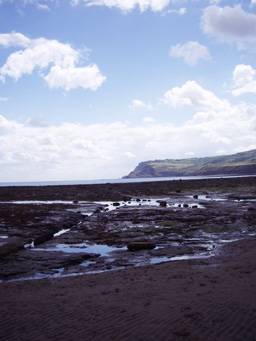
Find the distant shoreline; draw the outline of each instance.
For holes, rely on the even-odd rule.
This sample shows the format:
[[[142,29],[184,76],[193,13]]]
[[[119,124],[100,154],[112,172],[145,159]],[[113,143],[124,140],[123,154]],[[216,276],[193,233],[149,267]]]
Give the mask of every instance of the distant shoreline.
[[[57,181],[53,180],[49,181],[36,181],[0,182],[0,187],[31,187],[38,186],[42,187],[47,186],[83,185],[88,185],[111,184],[123,184],[132,183],[155,182],[167,181],[192,180],[200,180],[215,179],[219,179],[223,178],[226,179],[239,178],[243,178],[256,177],[256,174],[250,174],[246,175],[229,175],[195,176],[187,176],[165,177],[157,177],[135,178],[130,178],[108,179],[82,180],[63,180]]]

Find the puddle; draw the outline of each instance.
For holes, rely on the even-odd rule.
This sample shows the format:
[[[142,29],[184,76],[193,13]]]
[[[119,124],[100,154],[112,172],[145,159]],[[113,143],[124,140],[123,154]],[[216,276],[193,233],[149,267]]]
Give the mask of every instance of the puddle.
[[[116,202],[108,201],[94,202],[97,204],[103,205],[105,207],[105,211],[113,211],[119,208],[124,207],[132,207],[130,208],[139,207],[161,207],[160,203],[162,202],[166,202],[166,206],[161,206],[163,207],[172,208],[170,207],[177,208],[204,208],[204,206],[198,203],[176,202],[170,202],[170,198],[144,199],[146,198],[142,199],[131,199],[133,200],[127,202],[119,201]]]
[[[97,204],[103,205],[108,211],[112,211],[117,209],[120,207],[132,207],[151,206],[158,207],[160,206],[159,201],[163,200],[164,201],[168,200],[168,198],[160,199],[155,199],[143,198],[141,199],[133,199],[129,201],[115,201],[117,202],[110,201],[106,201],[94,202]]]
[[[256,202],[256,199],[252,198],[251,199],[249,198],[245,199],[237,199],[233,201],[238,202]]]
[[[105,257],[109,255],[111,252],[118,251],[122,251],[127,250],[126,247],[121,247],[109,246],[105,244],[96,244],[81,243],[77,244],[56,244],[55,246],[46,248],[35,248],[34,251],[60,251],[66,253],[91,253],[100,254],[101,257]]]
[[[210,201],[215,201],[219,202],[223,201],[227,201],[228,199],[221,197],[217,197],[216,195],[210,196],[212,195],[197,195],[196,199],[193,195],[189,195],[188,197],[195,200]]]
[[[75,204],[73,201],[55,200],[41,200],[43,201],[35,200],[22,200],[18,201],[0,201],[0,204],[22,204],[26,205],[27,204],[39,205],[60,204]],[[77,205],[77,202],[76,204]]]
[[[71,205],[78,206],[78,208],[70,210],[71,211],[76,212],[88,217],[94,214],[94,213],[101,208],[97,205],[102,205],[103,207],[102,212],[113,211],[122,207],[161,207],[159,202],[166,202],[166,206],[161,206],[163,207],[184,208],[204,208],[204,206],[198,203],[175,202],[171,202],[169,198],[139,198],[137,199],[132,199],[129,201],[115,201],[117,202],[109,201],[98,201],[94,202],[82,201],[55,200],[29,200],[7,201],[0,201],[0,204],[6,204],[29,205]]]
[[[34,242],[33,240],[31,243],[24,244],[24,248],[26,249],[30,249],[31,247],[31,249],[35,247]]]
[[[201,246],[206,247],[207,252],[196,253],[192,254],[186,254],[177,256],[173,256],[169,257],[165,256],[151,257],[149,261],[151,265],[163,263],[164,262],[181,261],[186,260],[210,258],[211,257],[214,255],[213,251],[215,247],[214,245],[208,243],[209,247],[207,247],[207,244],[201,244]]]
[[[150,263],[150,264],[154,265],[166,262],[170,262],[171,260],[171,258],[164,256],[160,257],[151,257],[149,261]]]
[[[70,229],[63,229],[53,235],[55,237],[57,237],[62,235],[70,231]]]
[[[219,243],[225,243],[223,244],[227,243],[230,243],[235,242],[241,240],[241,237],[240,239],[238,238],[234,239],[221,239],[220,238]]]
[[[185,255],[171,257],[170,261],[178,261],[194,259],[202,259],[209,258],[213,256],[213,254],[209,253],[203,253],[201,254]]]

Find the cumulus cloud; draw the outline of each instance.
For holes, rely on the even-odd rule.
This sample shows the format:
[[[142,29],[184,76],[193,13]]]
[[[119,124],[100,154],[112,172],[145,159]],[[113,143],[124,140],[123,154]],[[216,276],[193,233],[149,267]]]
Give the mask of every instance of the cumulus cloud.
[[[135,99],[132,101],[131,108],[134,110],[141,110],[152,111],[153,109],[152,105],[150,103],[146,103],[141,100],[137,99]]]
[[[197,64],[200,60],[210,60],[211,58],[210,54],[207,47],[203,45],[196,41],[190,41],[183,44],[178,44],[170,48],[170,49],[169,53],[171,57],[179,59],[183,59],[186,63],[192,66]]]
[[[88,6],[105,6],[110,8],[114,7],[118,8],[123,11],[127,12],[137,8],[142,12],[147,11],[145,10],[150,10],[154,12],[159,12],[167,8],[170,3],[170,0],[73,0],[73,5],[77,5],[80,3],[84,3]]]
[[[192,80],[179,87],[173,88],[167,91],[165,95],[166,105],[189,105],[193,116],[181,125],[175,125],[170,122],[157,123],[147,117],[141,125],[135,125],[125,122],[104,123],[100,124],[63,123],[56,125],[37,124],[37,121],[21,123],[9,120],[5,117],[0,115],[0,159],[1,175],[0,180],[31,180],[105,178],[115,178],[127,174],[139,161],[160,158],[178,158],[190,155],[213,155],[222,150],[227,153],[231,153],[256,147],[256,107],[245,103],[233,104],[217,96]],[[176,95],[176,101],[172,100]]]
[[[243,94],[250,93],[256,94],[256,69],[255,69],[250,65],[249,65],[240,64],[235,67],[233,74],[233,88],[232,93],[234,96],[238,96]]]
[[[101,73],[97,65],[80,66],[82,56],[79,50],[74,49],[71,45],[54,40],[50,40],[45,38],[31,39],[19,33],[12,32],[8,34],[0,34],[0,46],[11,47],[9,46],[23,47],[23,49],[11,53],[0,69],[0,77],[3,82],[8,77],[17,80],[26,74],[30,75],[37,70],[41,72],[41,75],[50,87],[59,87],[68,90],[79,88],[95,90],[103,84],[105,78]]]
[[[58,65],[52,67],[50,71],[44,78],[48,84],[52,88],[62,88],[67,91],[78,88],[80,87],[84,89],[97,90],[102,84],[105,80],[105,77],[101,73],[97,65],[93,64],[85,67],[71,67],[63,68]]]
[[[251,42],[255,42],[256,38],[256,16],[255,14],[244,11],[240,5],[237,5],[233,7],[227,6],[221,7],[214,5],[206,8],[203,13],[202,20],[202,27],[204,32],[222,41],[227,42],[233,42],[238,44],[242,44]]]
[[[30,39],[21,33],[11,32],[12,33],[0,34],[0,46],[7,47],[25,47],[29,46],[30,42]]]
[[[180,87],[174,87],[166,92],[163,98],[163,102],[175,108],[180,107],[185,107],[185,106],[205,109],[224,109],[228,106],[228,102],[225,100],[221,100],[212,92],[204,88],[195,81],[188,81]]]
[[[53,6],[53,5],[58,6],[63,2],[69,3],[73,8],[81,4],[82,4],[88,7],[95,6],[104,6],[110,8],[117,8],[124,12],[129,12],[137,8],[141,12],[149,11],[156,12],[161,12],[166,10],[170,13],[178,14],[179,15],[183,15],[187,13],[187,9],[184,7],[177,8],[176,9],[177,5],[186,3],[187,0],[61,0],[63,1],[55,0],[0,0],[0,5],[6,3],[11,3],[22,8],[29,5],[39,10],[45,11],[49,11]],[[168,10],[169,4],[174,4],[175,7]]]

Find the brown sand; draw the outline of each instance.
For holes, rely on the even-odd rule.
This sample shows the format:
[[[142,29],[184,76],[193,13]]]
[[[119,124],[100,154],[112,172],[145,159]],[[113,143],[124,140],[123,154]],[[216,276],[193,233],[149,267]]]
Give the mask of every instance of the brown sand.
[[[244,240],[226,246],[220,256],[206,260],[183,261],[113,272],[69,278],[22,282],[4,283],[0,284],[0,341],[51,341],[126,340],[195,340],[252,341],[256,339],[256,240]]]

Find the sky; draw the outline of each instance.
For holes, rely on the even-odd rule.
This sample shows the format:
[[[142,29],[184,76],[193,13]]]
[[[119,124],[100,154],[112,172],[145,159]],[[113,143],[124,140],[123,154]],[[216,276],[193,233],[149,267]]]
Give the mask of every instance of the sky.
[[[229,154],[256,148],[256,0],[23,0],[0,0],[0,181],[74,180],[119,178],[127,174],[141,161],[170,158],[185,158]]]

